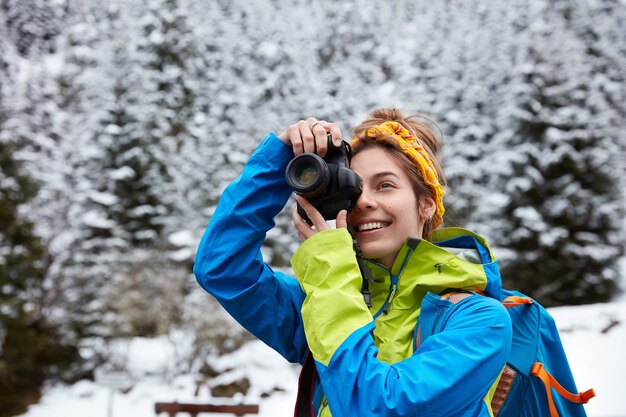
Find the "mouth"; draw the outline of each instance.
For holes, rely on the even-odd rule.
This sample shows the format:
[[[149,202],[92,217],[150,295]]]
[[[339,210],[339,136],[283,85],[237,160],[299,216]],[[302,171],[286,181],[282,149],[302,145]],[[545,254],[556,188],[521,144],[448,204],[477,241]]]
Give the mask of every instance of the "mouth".
[[[383,229],[389,226],[390,223],[384,222],[367,222],[359,225],[358,224],[357,231],[360,232],[368,232]]]

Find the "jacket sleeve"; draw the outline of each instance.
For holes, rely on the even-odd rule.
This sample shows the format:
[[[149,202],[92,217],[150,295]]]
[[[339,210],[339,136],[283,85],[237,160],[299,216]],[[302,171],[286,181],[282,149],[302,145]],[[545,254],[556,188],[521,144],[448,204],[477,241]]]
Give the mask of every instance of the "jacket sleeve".
[[[302,310],[305,331],[333,417],[361,415],[400,416],[416,416],[475,415],[480,408],[487,413],[483,399],[500,373],[509,354],[511,337],[511,325],[508,313],[498,301],[487,297],[469,297],[453,307],[455,313],[449,315],[442,331],[429,337],[411,357],[391,365],[377,360],[377,350],[371,333],[375,326],[371,315],[362,300],[360,289],[361,278],[352,249],[348,232],[343,229],[321,232],[306,240],[292,259],[292,264],[306,294]]]
[[[296,279],[280,272],[275,272],[263,260],[260,250],[268,230],[274,227],[274,218],[283,208],[291,193],[284,178],[285,167],[293,155],[293,151],[273,134],[268,134],[249,159],[241,175],[230,184],[225,190],[198,247],[194,268],[194,273],[199,284],[216,298],[220,303],[240,324],[291,362],[302,362],[307,352],[306,342],[299,312],[304,295]]]

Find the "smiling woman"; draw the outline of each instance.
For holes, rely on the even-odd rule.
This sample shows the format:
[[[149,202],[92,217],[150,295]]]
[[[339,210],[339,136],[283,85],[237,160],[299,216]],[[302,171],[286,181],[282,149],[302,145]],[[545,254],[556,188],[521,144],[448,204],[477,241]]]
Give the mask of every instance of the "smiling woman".
[[[360,194],[336,217],[336,228],[331,228],[317,208],[300,196],[295,197],[309,219],[305,221],[294,206],[292,217],[302,244],[291,259],[296,278],[274,271],[263,261],[260,249],[267,231],[274,226],[273,218],[280,212],[291,194],[283,172],[293,156],[308,152],[324,157],[330,145],[326,137],[331,134],[334,147],[342,142],[342,133],[336,124],[311,118],[295,123],[278,136],[270,132],[250,158],[242,174],[225,191],[199,247],[194,271],[199,281],[242,325],[290,361],[304,363],[299,394],[296,416],[415,415],[492,416],[491,399],[511,346],[511,321],[500,301],[501,283],[494,256],[483,238],[463,229],[439,228],[443,220],[443,172],[435,157],[440,145],[427,120],[419,116],[406,118],[396,109],[379,109],[354,130],[350,167],[362,179]],[[440,330],[421,343],[419,325],[434,322],[436,313],[441,321]],[[480,291],[485,297],[447,297],[449,290],[465,292]],[[364,302],[362,291],[365,281],[369,286],[369,303]]]

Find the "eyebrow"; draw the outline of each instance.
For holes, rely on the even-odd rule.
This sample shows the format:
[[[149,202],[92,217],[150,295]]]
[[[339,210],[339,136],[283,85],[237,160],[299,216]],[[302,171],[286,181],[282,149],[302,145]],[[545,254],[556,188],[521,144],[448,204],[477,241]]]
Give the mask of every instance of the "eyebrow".
[[[390,171],[382,171],[384,172],[379,172],[373,175],[372,177],[373,179],[377,179],[382,178],[388,176],[393,176],[399,179],[401,178],[395,173]]]

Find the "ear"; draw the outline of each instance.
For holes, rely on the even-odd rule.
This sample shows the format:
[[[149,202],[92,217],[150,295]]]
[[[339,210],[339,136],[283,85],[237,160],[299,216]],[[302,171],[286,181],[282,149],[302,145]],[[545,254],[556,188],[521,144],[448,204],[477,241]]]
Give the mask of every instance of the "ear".
[[[436,211],[436,205],[433,198],[429,197],[420,197],[420,201],[419,216],[421,221],[426,221],[432,218]]]

